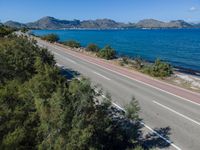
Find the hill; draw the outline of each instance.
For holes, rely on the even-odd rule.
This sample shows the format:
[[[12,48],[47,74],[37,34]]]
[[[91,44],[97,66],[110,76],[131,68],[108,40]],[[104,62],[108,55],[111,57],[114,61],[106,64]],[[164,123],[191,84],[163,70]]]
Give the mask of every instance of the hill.
[[[27,27],[25,24],[13,21],[10,20],[10,21],[5,22],[4,25],[15,28],[20,28]]]
[[[74,20],[70,21],[66,20],[61,20],[51,17],[47,17],[49,16],[45,17],[44,17],[40,19],[37,21],[30,23],[25,24],[30,28],[48,29],[57,29],[68,28],[72,28],[76,27],[80,25],[80,21],[78,20]]]
[[[168,22],[164,22],[152,19],[146,19],[139,21],[136,25],[137,28],[191,28],[194,27],[190,24],[182,20],[177,20]]]
[[[17,28],[25,27],[37,29],[66,29],[77,28],[103,29],[123,28],[200,28],[200,25],[196,25],[196,24],[193,25],[188,23],[183,20],[176,20],[168,22],[165,22],[153,19],[145,19],[140,21],[136,23],[132,23],[124,24],[126,23],[117,22],[113,20],[109,19],[105,19],[87,20],[82,20],[84,21],[76,20],[63,20],[57,19],[53,17],[47,16],[48,17],[44,17],[34,22],[27,23],[25,24],[13,21],[9,21],[4,23],[4,25]]]
[[[79,21],[81,20],[71,20],[73,21],[67,20],[61,20],[51,17],[43,17],[37,21],[30,23],[27,24],[28,27],[32,28],[49,29],[56,29],[73,28],[99,28],[103,29],[112,28],[119,28],[121,24],[109,19],[105,19],[89,20]]]

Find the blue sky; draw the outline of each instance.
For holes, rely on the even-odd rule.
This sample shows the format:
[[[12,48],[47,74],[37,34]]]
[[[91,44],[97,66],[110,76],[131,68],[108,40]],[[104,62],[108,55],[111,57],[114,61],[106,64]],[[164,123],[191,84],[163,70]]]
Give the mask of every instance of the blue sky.
[[[8,20],[13,20],[21,22],[27,22],[34,21],[44,16],[52,16],[61,19],[78,19],[83,20],[87,19],[108,18],[123,22],[136,22],[141,19],[152,18],[161,20],[166,21],[179,19],[183,19],[190,22],[200,22],[200,0],[0,0],[0,21],[4,22]]]

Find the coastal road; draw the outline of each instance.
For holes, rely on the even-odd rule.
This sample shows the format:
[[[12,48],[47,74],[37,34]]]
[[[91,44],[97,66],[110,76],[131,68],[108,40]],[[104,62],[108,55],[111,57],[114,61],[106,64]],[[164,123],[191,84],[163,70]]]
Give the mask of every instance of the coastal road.
[[[90,78],[93,84],[101,84],[104,90],[109,92],[111,94],[113,102],[118,106],[123,108],[126,104],[127,105],[133,96],[137,99],[141,107],[140,116],[143,120],[146,129],[157,134],[161,137],[165,144],[170,144],[170,146],[166,147],[157,143],[158,148],[165,149],[200,150],[200,93],[194,93],[162,82],[146,76],[136,72],[132,72],[128,70],[118,66],[116,66],[107,61],[92,57],[79,53],[69,50],[58,45],[51,44],[37,39],[38,45],[46,48],[54,54],[57,63],[68,68],[79,72],[85,76]]]

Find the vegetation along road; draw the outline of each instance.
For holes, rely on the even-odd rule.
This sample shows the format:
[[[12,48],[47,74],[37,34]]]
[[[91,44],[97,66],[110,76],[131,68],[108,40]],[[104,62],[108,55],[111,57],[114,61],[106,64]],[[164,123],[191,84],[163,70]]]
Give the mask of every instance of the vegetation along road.
[[[130,72],[127,70],[110,64],[106,61],[81,54],[59,46],[40,40],[38,40],[38,44],[43,47],[48,48],[54,55],[56,60],[59,65],[65,66],[79,72],[85,76],[90,78],[94,84],[101,84],[105,90],[109,92],[112,96],[113,102],[122,108],[129,102],[132,96],[133,96],[138,100],[141,107],[140,115],[144,122],[147,129],[156,131],[165,143],[171,144],[170,149],[191,149],[198,150],[200,146],[199,138],[200,136],[200,94],[191,92],[180,88],[163,83],[141,74]]]

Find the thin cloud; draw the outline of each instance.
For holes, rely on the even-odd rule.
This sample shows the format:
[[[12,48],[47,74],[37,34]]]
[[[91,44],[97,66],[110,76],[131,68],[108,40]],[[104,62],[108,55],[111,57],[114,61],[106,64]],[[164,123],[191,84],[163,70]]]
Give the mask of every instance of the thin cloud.
[[[188,10],[192,12],[199,10],[197,8],[193,6],[194,7],[192,7]]]

